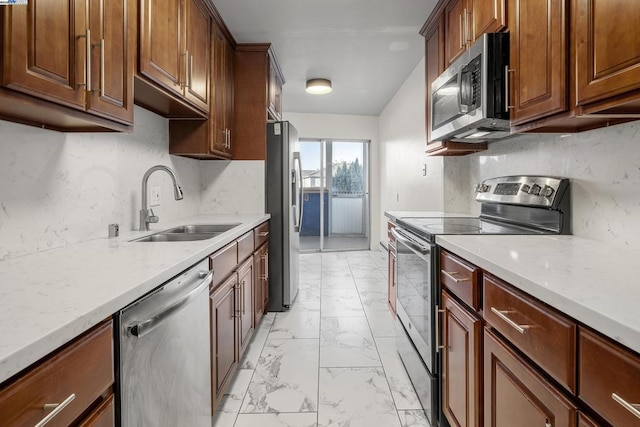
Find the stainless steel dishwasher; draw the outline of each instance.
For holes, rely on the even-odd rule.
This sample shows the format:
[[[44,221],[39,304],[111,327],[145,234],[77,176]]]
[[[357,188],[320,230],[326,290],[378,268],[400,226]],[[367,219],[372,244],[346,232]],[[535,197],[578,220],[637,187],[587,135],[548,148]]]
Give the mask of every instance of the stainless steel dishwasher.
[[[120,396],[121,425],[125,427],[158,426],[170,426],[211,427],[211,403],[209,295],[207,291],[214,275],[209,269],[208,260],[204,260],[147,295],[119,312]]]

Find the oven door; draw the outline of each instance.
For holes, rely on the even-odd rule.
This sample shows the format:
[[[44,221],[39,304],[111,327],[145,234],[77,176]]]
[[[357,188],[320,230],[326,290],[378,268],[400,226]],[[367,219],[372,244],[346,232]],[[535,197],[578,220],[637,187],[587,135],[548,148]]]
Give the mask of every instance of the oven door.
[[[411,341],[417,350],[424,363],[431,373],[436,374],[436,359],[434,353],[434,318],[433,314],[436,300],[432,271],[433,265],[432,259],[435,253],[435,247],[403,229],[397,227],[392,230],[397,242],[397,282],[396,286],[397,300],[397,315],[404,327]]]

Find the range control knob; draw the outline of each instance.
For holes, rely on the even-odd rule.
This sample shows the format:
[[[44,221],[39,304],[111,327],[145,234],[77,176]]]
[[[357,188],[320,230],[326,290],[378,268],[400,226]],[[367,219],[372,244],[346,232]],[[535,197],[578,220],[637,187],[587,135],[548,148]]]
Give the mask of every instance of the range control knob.
[[[530,186],[527,184],[523,184],[521,187],[520,191],[523,192],[528,193],[530,189]]]
[[[532,195],[539,196],[540,194],[541,188],[539,185],[535,184],[533,184],[530,189],[528,193]]]
[[[480,183],[481,184],[477,184],[475,191],[477,193],[484,193],[489,191],[490,187],[489,185]]]
[[[542,190],[540,194],[545,197],[549,198],[553,195],[554,191],[554,189],[553,188],[549,186],[545,186]]]

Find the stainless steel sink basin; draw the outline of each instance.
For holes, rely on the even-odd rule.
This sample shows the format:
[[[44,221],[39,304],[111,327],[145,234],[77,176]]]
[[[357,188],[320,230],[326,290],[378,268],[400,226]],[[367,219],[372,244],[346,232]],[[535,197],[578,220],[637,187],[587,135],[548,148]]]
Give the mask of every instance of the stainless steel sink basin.
[[[162,233],[181,234],[198,234],[202,233],[205,234],[212,233],[219,234],[227,231],[241,224],[239,223],[235,223],[233,224],[213,224],[191,225],[186,225],[178,227],[173,228],[162,232]]]
[[[187,234],[171,233],[163,233],[165,232],[155,234],[138,239],[134,240],[136,242],[177,242],[194,241],[210,239],[221,233],[191,233]]]
[[[186,225],[177,227],[150,235],[143,238],[132,240],[136,242],[179,242],[194,241],[210,239],[227,231],[241,224],[239,223],[232,224],[214,224]]]

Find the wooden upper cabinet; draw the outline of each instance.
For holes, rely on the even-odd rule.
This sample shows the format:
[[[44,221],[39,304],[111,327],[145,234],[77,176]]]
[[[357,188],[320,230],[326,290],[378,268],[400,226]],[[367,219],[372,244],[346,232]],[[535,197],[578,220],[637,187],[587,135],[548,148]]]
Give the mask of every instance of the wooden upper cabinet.
[[[482,321],[474,314],[443,292],[441,297],[444,310],[441,335],[443,340],[442,361],[442,410],[450,425],[464,427],[478,427],[482,425]]]
[[[164,88],[177,94],[181,94],[185,71],[186,57],[183,29],[181,23],[184,19],[184,11],[183,2],[178,0],[140,0],[139,52],[138,65],[141,74],[159,84]]]
[[[185,0],[186,10],[186,47],[185,54],[187,57],[186,84],[184,93],[186,98],[201,109],[207,111],[209,110],[210,54],[211,40],[210,42],[211,26],[212,20],[209,12],[204,5],[201,0]]]
[[[444,48],[444,22],[442,18],[437,20],[435,25],[430,28],[425,35],[425,64],[426,68],[425,72],[426,82],[426,127],[427,143],[431,142],[431,130],[432,120],[431,113],[432,93],[431,88],[432,84],[445,69]]]
[[[467,0],[452,0],[447,6],[444,11],[445,29],[445,60],[446,66],[450,65],[459,57],[464,53],[470,40],[468,28],[469,12]]]
[[[39,1],[32,0],[27,6],[5,7],[0,10],[2,17],[2,86],[16,92],[2,92],[8,96],[17,92],[50,102],[50,104],[24,98],[5,100],[0,104],[13,104],[14,108],[7,110],[0,106],[0,114],[7,118],[60,130],[91,130],[97,128],[107,128],[125,130],[133,121],[133,88],[132,81],[135,59],[136,0],[115,0],[107,2],[96,0]]]
[[[133,123],[133,84],[132,77],[134,73],[136,52],[135,43],[135,30],[137,22],[135,18],[135,0],[89,0],[89,23],[91,39],[91,76],[92,87],[88,97],[87,109],[91,112],[116,120]]]
[[[470,29],[473,41],[477,40],[480,36],[486,33],[498,32],[506,28],[507,23],[506,10],[505,4],[507,0],[468,0],[470,4],[471,16]]]
[[[233,51],[227,39],[221,29],[216,26],[213,36],[213,58],[212,65],[213,69],[212,100],[212,113],[210,117],[212,127],[211,136],[211,151],[227,158],[231,158],[231,137],[233,114]]]
[[[636,0],[574,0],[575,19],[576,73],[576,104],[580,105],[609,98],[633,90],[640,89],[640,26],[640,8]]]
[[[87,9],[86,1],[81,0],[29,2],[28,6],[3,7],[3,45],[2,84],[8,88],[83,110],[85,106],[85,87],[87,75],[86,63],[86,53],[92,49],[86,37],[87,25],[85,17]]]
[[[509,105],[513,106],[511,113],[511,122],[513,126],[568,110],[568,77],[567,58],[568,52],[567,29],[567,0],[530,1],[526,0],[509,0],[510,62],[511,72],[509,73],[510,87]]]
[[[281,76],[274,61],[270,61],[269,74],[269,83],[268,87],[269,95],[268,97],[269,101],[268,111],[272,119],[277,120],[282,120],[282,81]]]

